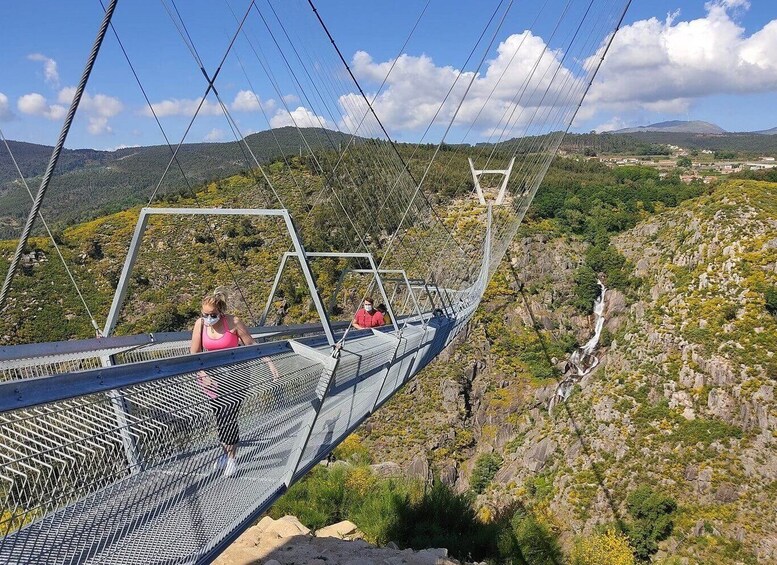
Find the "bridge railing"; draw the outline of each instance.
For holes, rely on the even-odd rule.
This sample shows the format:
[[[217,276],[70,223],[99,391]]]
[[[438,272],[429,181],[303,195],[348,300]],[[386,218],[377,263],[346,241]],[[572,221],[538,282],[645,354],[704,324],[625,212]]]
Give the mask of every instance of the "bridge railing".
[[[166,332],[129,336],[123,336],[74,341],[52,342],[0,347],[0,381],[15,380],[100,368],[104,365],[103,358],[112,357],[113,364],[124,364],[189,354],[191,332]],[[286,326],[258,327],[248,329],[257,342],[321,334],[322,324],[299,324]],[[342,330],[348,326],[348,322],[336,322],[331,324],[334,330]]]
[[[0,383],[0,536],[0,561],[17,563],[130,562],[198,562],[217,552],[295,480],[313,466],[442,349],[464,325],[465,319],[438,317],[425,324],[417,321],[407,324],[401,332],[364,330],[351,332],[337,360],[332,357],[326,336],[257,344],[233,349]],[[240,443],[237,474],[227,479],[214,466],[221,452],[224,430],[219,419],[235,407]],[[124,425],[117,424],[110,391],[119,392],[128,408]],[[137,463],[128,466],[124,438],[132,436]],[[209,380],[217,382],[215,399],[208,391]],[[142,553],[151,546],[156,555]]]
[[[459,293],[436,289],[441,308],[393,321],[392,328],[338,332],[323,314],[318,336],[268,342],[219,351],[170,357],[188,351],[188,334],[160,336],[164,343],[146,336],[89,341],[80,353],[73,345],[21,346],[31,349],[0,350],[1,369],[40,366],[54,374],[26,378],[10,377],[0,383],[0,534],[0,563],[208,563],[283,492],[321,459],[446,347],[467,324],[486,286],[488,261],[486,252],[479,281]],[[239,443],[238,472],[224,477],[219,467],[222,445]],[[61,372],[61,368],[76,361],[79,354],[85,358],[109,358],[104,367]],[[291,330],[274,328],[274,339]],[[299,327],[300,335],[316,330]]]

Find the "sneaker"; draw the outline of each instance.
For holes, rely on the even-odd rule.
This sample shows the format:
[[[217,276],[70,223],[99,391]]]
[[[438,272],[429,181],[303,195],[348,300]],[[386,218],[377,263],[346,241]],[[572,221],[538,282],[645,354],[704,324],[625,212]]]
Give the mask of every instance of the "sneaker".
[[[237,468],[236,462],[234,458],[227,458],[224,470],[223,476],[228,477],[232,476],[236,472]]]
[[[223,469],[225,466],[227,462],[227,455],[225,454],[221,454],[214,463],[212,468],[214,472]]]

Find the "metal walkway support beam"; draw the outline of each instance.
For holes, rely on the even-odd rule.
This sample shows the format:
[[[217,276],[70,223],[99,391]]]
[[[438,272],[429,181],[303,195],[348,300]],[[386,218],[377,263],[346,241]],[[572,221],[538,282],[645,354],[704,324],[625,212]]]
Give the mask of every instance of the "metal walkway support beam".
[[[384,300],[395,331],[399,331],[399,329],[391,304],[385,291],[379,271],[371,253],[363,253],[355,252],[351,253],[337,252],[311,252],[307,256],[312,257],[352,258],[362,258],[368,260],[371,267],[370,271],[374,275],[376,283]]]
[[[480,181],[480,176],[484,174],[494,174],[503,175],[503,179],[496,198],[494,204],[499,205],[503,204],[506,193],[506,189],[515,161],[515,157],[512,157],[507,169],[485,169],[481,170],[475,169],[473,159],[468,157],[468,161],[479,200],[482,205],[486,205],[485,196]]]
[[[288,211],[284,209],[241,209],[219,208],[142,208],[108,316],[103,334],[108,337],[115,328],[126,296],[130,276],[135,263],[150,215],[234,215],[282,218],[295,251],[285,253],[281,263],[271,295],[270,301],[280,279],[281,272],[289,255],[299,258],[301,268],[323,327],[324,332],[331,346],[335,343],[330,321],[324,308],[307,258],[310,254],[306,253],[300,237]],[[266,308],[260,324],[264,322],[266,315]]]

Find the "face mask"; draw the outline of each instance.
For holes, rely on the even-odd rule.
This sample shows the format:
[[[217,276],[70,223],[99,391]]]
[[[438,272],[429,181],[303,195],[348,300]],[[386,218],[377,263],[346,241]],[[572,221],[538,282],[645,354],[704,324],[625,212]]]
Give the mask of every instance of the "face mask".
[[[365,311],[370,312],[373,310],[373,306],[368,304],[365,304],[364,307]]]
[[[208,316],[202,316],[203,322],[206,326],[212,326],[220,320],[220,315],[216,314],[218,315]]]

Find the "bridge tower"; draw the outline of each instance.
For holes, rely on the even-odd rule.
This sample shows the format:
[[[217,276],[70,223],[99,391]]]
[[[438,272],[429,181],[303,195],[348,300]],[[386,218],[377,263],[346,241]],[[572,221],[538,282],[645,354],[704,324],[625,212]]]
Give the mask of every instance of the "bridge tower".
[[[479,200],[482,205],[486,205],[485,196],[480,181],[480,176],[484,174],[500,174],[504,176],[496,198],[494,204],[499,205],[503,204],[507,186],[515,160],[514,155],[510,161],[509,165],[507,169],[485,169],[481,170],[475,169],[473,159],[468,157],[468,160],[474,183],[478,196]]]

